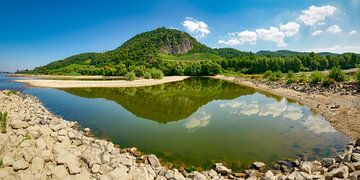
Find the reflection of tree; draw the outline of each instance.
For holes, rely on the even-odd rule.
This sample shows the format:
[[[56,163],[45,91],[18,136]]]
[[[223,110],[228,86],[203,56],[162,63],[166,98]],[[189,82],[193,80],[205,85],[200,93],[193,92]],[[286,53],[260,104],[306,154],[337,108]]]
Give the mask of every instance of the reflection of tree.
[[[159,85],[155,86],[131,88],[82,88],[64,89],[62,90],[81,97],[94,98],[103,98],[117,102],[119,104],[137,116],[163,123],[184,119],[188,117],[200,107],[213,100],[220,99],[232,99],[242,95],[254,93],[254,91],[248,88],[224,81],[210,78],[192,78],[184,81]]]

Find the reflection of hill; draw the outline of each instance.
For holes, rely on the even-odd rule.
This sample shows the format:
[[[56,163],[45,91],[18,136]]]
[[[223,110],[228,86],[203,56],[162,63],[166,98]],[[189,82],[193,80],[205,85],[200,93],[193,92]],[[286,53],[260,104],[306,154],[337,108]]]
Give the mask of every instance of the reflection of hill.
[[[131,88],[85,88],[63,89],[64,91],[81,97],[94,98],[103,98],[117,102],[119,104],[129,111],[139,117],[163,123],[180,120],[188,117],[200,107],[213,100],[220,99],[231,99],[254,92],[253,90],[228,82],[220,80],[208,78],[192,78],[184,81],[159,85],[155,86]]]

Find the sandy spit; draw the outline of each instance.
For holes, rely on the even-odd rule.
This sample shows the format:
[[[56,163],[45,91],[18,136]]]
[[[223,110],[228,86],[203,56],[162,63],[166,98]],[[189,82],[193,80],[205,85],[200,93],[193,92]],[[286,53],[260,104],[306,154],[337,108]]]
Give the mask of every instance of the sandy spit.
[[[162,79],[138,79],[133,81],[121,80],[102,81],[96,80],[86,81],[88,80],[56,80],[44,79],[22,80],[15,80],[15,82],[20,82],[28,84],[32,86],[39,87],[62,88],[71,88],[94,87],[133,87],[150,86],[155,85],[172,82],[181,81],[185,79],[189,78],[189,76],[166,76]]]
[[[265,84],[256,84],[250,81],[243,78],[219,75],[212,78],[225,80],[253,88],[259,91],[270,93],[274,95],[284,97],[296,101],[300,103],[308,106],[325,117],[332,125],[333,127],[347,135],[355,139],[360,138],[360,97],[351,95],[344,95],[329,93],[323,95],[317,94],[309,94],[292,90],[293,89],[279,88],[273,89]],[[330,107],[335,104],[341,106],[337,109],[331,109]]]

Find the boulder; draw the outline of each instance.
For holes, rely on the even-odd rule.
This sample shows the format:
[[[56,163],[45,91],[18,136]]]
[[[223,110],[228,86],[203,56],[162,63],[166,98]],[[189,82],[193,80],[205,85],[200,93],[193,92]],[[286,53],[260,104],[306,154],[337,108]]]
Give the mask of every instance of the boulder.
[[[94,164],[91,169],[91,172],[94,173],[98,173],[99,171],[101,166],[98,164]]]
[[[306,161],[302,163],[300,167],[300,170],[309,174],[311,174],[317,171],[321,171],[322,170],[322,166],[320,162],[316,161]]]
[[[260,171],[263,171],[265,167],[265,163],[261,162],[254,162],[252,165],[254,168]]]
[[[15,120],[10,122],[10,125],[13,129],[17,129],[26,128],[30,125],[28,123],[20,120]]]
[[[194,171],[190,173],[187,177],[191,178],[193,180],[206,180],[206,176],[202,174],[197,171]]]
[[[222,163],[217,163],[215,165],[214,163],[213,169],[218,173],[222,173],[220,174],[226,175],[231,173],[231,169],[226,168]]]
[[[172,169],[174,170],[168,170],[166,174],[165,173],[165,177],[168,179],[177,180],[185,180],[185,178],[180,172],[179,173],[177,169]]]
[[[340,167],[335,169],[330,172],[326,173],[325,175],[325,179],[329,180],[332,179],[337,178],[341,178],[345,179],[348,178],[349,174],[348,167],[346,166],[342,166]]]
[[[2,165],[3,167],[12,166],[15,161],[14,160],[11,153],[8,153],[4,155],[2,161]]]
[[[360,153],[352,153],[351,158],[352,161],[355,162],[360,162]]]
[[[152,167],[157,167],[161,166],[161,165],[158,159],[155,155],[151,154],[147,157],[149,162]]]
[[[333,158],[324,158],[322,159],[322,163],[325,167],[329,167],[335,164],[335,159]]]
[[[50,170],[52,174],[53,174],[55,178],[60,179],[64,179],[69,175],[67,170],[66,169],[64,165],[60,165],[58,166],[52,167]]]
[[[13,164],[13,170],[15,171],[27,169],[29,167],[29,163],[27,162],[22,158],[18,160],[16,160]]]
[[[35,174],[43,170],[45,161],[41,157],[35,156],[32,160],[31,165],[30,167],[32,172]]]

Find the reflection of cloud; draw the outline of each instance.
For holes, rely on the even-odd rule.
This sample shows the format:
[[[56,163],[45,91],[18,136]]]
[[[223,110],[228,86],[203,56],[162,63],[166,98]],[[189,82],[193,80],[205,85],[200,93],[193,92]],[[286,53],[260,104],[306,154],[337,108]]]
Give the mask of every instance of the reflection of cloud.
[[[196,128],[205,127],[208,125],[210,120],[212,116],[207,112],[201,112],[192,117],[185,123],[185,127],[188,129],[192,129]]]
[[[324,119],[324,117],[317,115],[311,115],[304,121],[303,125],[308,129],[316,134],[327,133],[335,133],[336,131],[330,124],[329,122]]]
[[[317,116],[310,113],[304,114],[303,107],[296,104],[291,104],[284,98],[280,101],[276,101],[275,99],[271,99],[264,96],[260,98],[266,100],[260,102],[253,99],[259,99],[259,97],[255,97],[258,95],[256,95],[249,98],[241,98],[218,105],[230,113],[235,114],[240,114],[249,116],[253,115],[264,116],[271,116],[274,118],[281,117],[289,120],[298,121],[307,129],[317,134],[324,133],[333,133],[337,131],[321,116]]]

